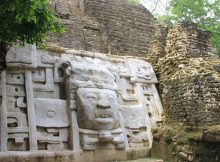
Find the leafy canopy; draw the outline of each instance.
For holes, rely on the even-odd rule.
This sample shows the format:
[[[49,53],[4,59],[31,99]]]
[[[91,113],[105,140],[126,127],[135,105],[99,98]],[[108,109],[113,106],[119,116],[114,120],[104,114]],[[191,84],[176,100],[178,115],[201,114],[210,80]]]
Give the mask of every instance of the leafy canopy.
[[[217,48],[219,55],[220,53],[220,0],[171,0],[170,3],[170,9],[171,13],[170,15],[160,16],[160,20],[163,20],[165,23],[170,24],[175,23],[179,21],[189,21],[194,22],[198,24],[200,28],[210,31],[212,34],[212,43],[215,48]]]
[[[0,7],[0,42],[9,43],[19,41],[23,43],[38,43],[43,41],[45,37],[47,32],[59,32],[63,31],[62,25],[49,9],[47,0],[1,0]]]

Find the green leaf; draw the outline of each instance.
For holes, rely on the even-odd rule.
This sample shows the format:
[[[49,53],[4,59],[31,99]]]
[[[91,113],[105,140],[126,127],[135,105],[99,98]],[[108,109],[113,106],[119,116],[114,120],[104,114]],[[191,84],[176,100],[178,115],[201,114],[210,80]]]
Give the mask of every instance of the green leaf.
[[[46,34],[49,32],[61,32],[64,30],[60,22],[53,14],[48,8],[48,1],[46,0],[30,0],[26,1],[22,0],[2,0],[0,4],[0,40],[4,42],[11,43],[19,40],[20,42],[25,43],[23,42],[30,43],[38,43],[42,42],[45,38]]]
[[[170,3],[170,10],[171,14],[170,15],[160,16],[162,15],[157,15],[158,19],[169,25],[173,23],[175,24],[176,23],[183,20],[190,21],[194,22],[198,24],[200,28],[210,31],[212,34],[212,41],[213,47],[217,48],[218,51],[220,56],[220,0],[212,0],[214,1],[206,0],[171,0]]]

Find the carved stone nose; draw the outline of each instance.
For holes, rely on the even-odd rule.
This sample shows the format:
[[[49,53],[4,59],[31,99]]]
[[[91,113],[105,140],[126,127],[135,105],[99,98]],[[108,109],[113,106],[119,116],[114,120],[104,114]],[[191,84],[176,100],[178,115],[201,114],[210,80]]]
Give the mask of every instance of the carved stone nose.
[[[100,94],[98,97],[97,107],[99,108],[106,109],[111,107],[111,106],[110,102],[106,96],[107,95]]]

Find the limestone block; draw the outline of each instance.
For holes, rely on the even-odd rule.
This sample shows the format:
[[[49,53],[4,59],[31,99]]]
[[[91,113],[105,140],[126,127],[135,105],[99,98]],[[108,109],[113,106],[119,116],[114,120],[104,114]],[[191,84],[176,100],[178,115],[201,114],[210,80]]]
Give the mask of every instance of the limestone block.
[[[7,67],[27,67],[36,68],[37,66],[37,55],[36,46],[34,45],[26,45],[23,47],[19,46],[15,45],[17,46],[12,46],[8,51],[7,55],[6,56],[6,61]]]
[[[62,100],[54,99],[52,99],[36,98],[35,101],[36,120],[36,124],[37,126],[46,127],[56,127],[54,128],[63,127],[67,127],[69,126],[68,115],[67,117],[66,101]]]

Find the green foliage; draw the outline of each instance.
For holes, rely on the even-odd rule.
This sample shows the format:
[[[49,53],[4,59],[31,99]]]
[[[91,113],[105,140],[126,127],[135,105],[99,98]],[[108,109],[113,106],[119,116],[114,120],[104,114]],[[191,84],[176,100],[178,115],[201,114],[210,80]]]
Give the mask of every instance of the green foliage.
[[[161,20],[166,23],[169,24],[175,23],[179,21],[190,21],[194,22],[198,24],[200,28],[210,31],[212,34],[212,38],[213,46],[218,49],[219,55],[220,53],[220,0],[171,0],[170,3],[171,15],[162,16],[158,16],[160,21]]]
[[[43,41],[47,32],[60,32],[64,30],[61,24],[58,20],[49,9],[47,0],[1,0],[0,7],[0,42],[10,43],[14,42],[19,41],[23,43],[38,43]]]

